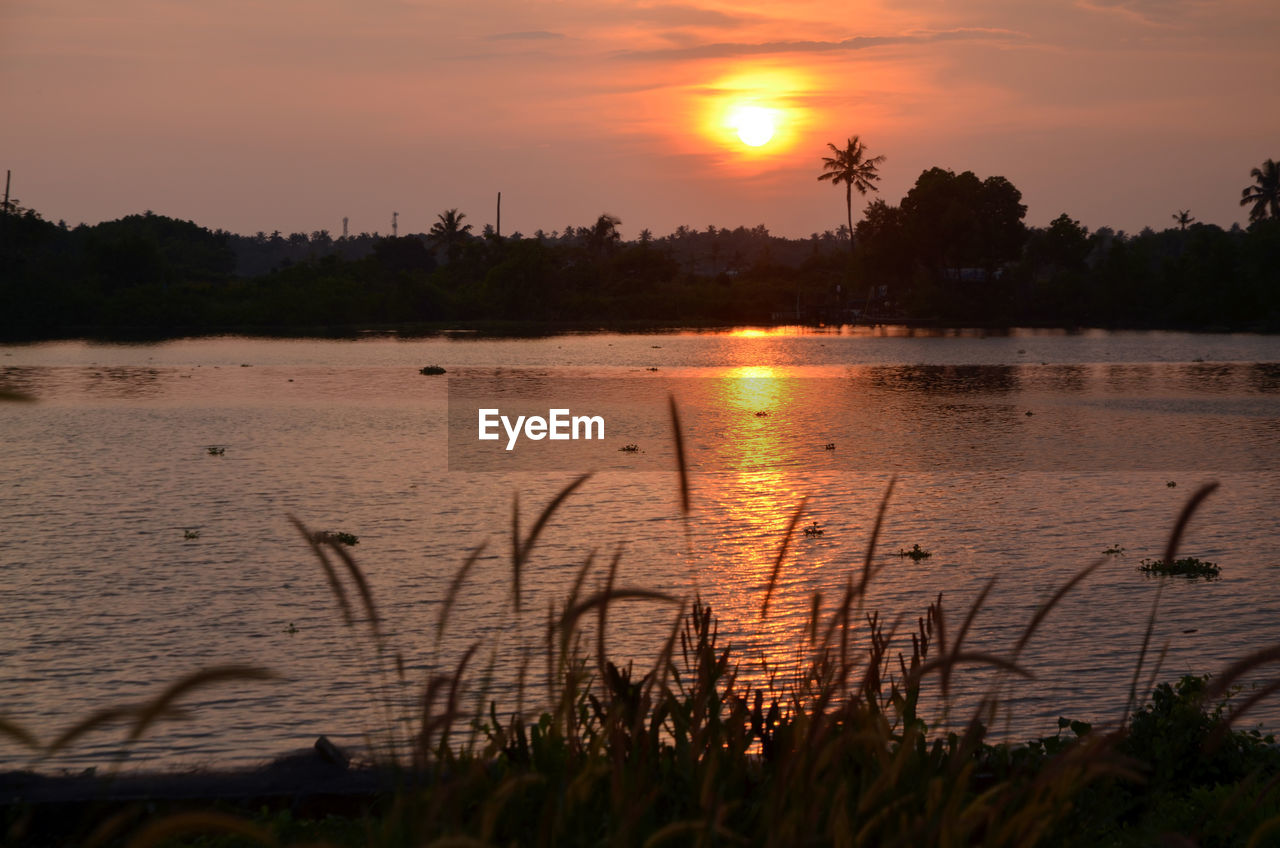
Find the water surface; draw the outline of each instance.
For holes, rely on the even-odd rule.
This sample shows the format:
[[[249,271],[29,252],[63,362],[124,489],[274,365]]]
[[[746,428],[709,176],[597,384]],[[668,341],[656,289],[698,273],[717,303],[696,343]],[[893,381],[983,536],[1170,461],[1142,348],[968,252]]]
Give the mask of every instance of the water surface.
[[[1101,558],[1096,572],[1056,610],[1022,659],[1037,679],[1008,689],[1002,730],[1014,736],[1053,732],[1058,715],[1105,720],[1121,715],[1154,591],[1163,585],[1156,644],[1168,646],[1162,677],[1208,672],[1278,638],[1280,342],[1270,337],[1155,333],[918,333],[783,330],[722,333],[582,334],[535,339],[373,338],[356,341],[197,339],[142,345],[55,343],[0,348],[0,386],[35,396],[38,402],[0,404],[0,586],[0,713],[48,739],[96,709],[154,698],[166,684],[199,667],[242,662],[273,668],[282,681],[217,686],[187,699],[188,714],[122,749],[122,727],[93,732],[44,768],[99,766],[120,756],[128,766],[248,765],[326,734],[352,744],[397,723],[380,705],[414,697],[429,674],[449,667],[478,640],[477,669],[494,668],[485,696],[513,704],[522,653],[539,654],[548,606],[561,601],[586,559],[595,556],[586,584],[597,587],[617,555],[617,583],[706,599],[739,652],[744,680],[763,681],[800,653],[814,592],[829,610],[864,557],[878,505],[892,477],[897,480],[874,562],[883,567],[870,601],[904,636],[939,593],[955,623],[991,577],[998,582],[969,637],[975,648],[1006,654],[1039,603],[1082,568]],[[605,380],[658,398],[679,387],[691,456],[693,513],[682,518],[669,434],[661,428],[612,435],[599,451],[529,472],[450,471],[448,379],[419,375],[421,366],[439,363],[454,377],[537,391],[572,381]],[[344,626],[322,572],[288,517],[314,528],[350,531],[409,682],[382,676],[370,641]],[[1188,529],[1182,551],[1221,563],[1224,577],[1212,583],[1148,579],[1136,570],[1141,558],[1158,556],[1179,507],[1201,482],[1221,482]],[[657,655],[676,610],[633,602],[610,612],[609,650],[644,667]],[[513,501],[518,496],[524,528],[559,489],[582,471],[596,471],[549,524],[525,571],[520,612],[513,610],[509,542]],[[789,518],[805,497],[804,523],[819,521],[824,535],[792,539],[766,619],[760,605]],[[439,643],[434,629],[449,582],[471,549],[487,541]],[[6,740],[0,763],[26,766],[30,759]],[[523,700],[536,706],[542,677],[531,671]],[[959,683],[960,701],[986,681],[975,673]],[[918,544],[933,555],[919,562],[893,555]],[[1280,710],[1272,703],[1257,715],[1280,731]],[[615,449],[642,440],[637,454]]]

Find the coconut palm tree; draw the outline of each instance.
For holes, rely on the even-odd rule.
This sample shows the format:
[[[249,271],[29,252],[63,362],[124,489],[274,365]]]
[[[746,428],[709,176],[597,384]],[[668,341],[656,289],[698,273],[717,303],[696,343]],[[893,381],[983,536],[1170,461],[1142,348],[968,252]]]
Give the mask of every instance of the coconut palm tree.
[[[1280,218],[1280,168],[1275,160],[1267,159],[1261,168],[1252,168],[1251,175],[1257,184],[1243,189],[1240,206],[1252,205],[1249,217],[1251,222],[1263,220],[1268,217],[1275,219]]]
[[[823,158],[824,173],[818,176],[818,181],[829,180],[835,185],[842,183],[846,184],[846,201],[849,232],[853,233],[852,208],[852,190],[857,189],[861,195],[878,190],[874,184],[879,178],[877,171],[878,165],[886,159],[883,155],[867,158],[865,147],[856,135],[849,138],[847,146],[843,149],[829,143],[833,156]],[[850,239],[851,250],[854,241]]]
[[[464,238],[468,236],[472,228],[470,224],[461,224],[462,219],[466,217],[464,213],[460,213],[454,208],[438,215],[438,221],[433,224],[428,234],[428,238],[438,246],[444,246],[450,263],[455,261],[460,250],[460,245]]]
[[[444,247],[444,251],[451,262],[457,259],[458,251],[462,251],[462,242],[471,232],[471,224],[463,224],[461,220],[467,216],[456,209],[449,209],[435,216],[440,219],[431,226],[431,231],[425,236],[437,247]]]
[[[594,251],[605,253],[620,243],[621,237],[616,228],[622,223],[621,219],[607,213],[601,214],[589,231],[588,238],[588,246]]]
[[[1185,231],[1188,225],[1195,222],[1194,216],[1191,216],[1189,210],[1180,210],[1171,216],[1179,225],[1181,230]]]

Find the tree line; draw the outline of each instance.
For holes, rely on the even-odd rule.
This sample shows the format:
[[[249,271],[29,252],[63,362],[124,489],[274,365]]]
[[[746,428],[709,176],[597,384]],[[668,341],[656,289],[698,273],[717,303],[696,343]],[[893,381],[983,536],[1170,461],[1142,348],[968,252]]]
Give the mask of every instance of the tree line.
[[[945,324],[1280,329],[1280,210],[1276,209],[1275,162],[1253,170],[1257,183],[1242,194],[1252,219],[1248,229],[1198,223],[1187,209],[1171,216],[1172,226],[1129,234],[1102,227],[1092,231],[1065,213],[1045,227],[1027,227],[1021,193],[1007,178],[933,168],[924,171],[896,206],[875,198],[855,225],[851,191],[874,190],[876,164],[855,136],[846,148],[833,147],[823,178],[845,187],[848,224],[801,240],[775,236],[765,227],[681,227],[662,237],[645,230],[633,242],[620,239],[618,217],[604,213],[592,223],[502,237],[486,226],[477,234],[463,211],[444,210],[429,232],[396,237],[371,234],[334,238],[327,232],[241,236],[148,212],[90,226],[66,227],[13,204],[0,211],[0,334],[9,339],[135,333],[159,335],[232,331],[305,332],[387,326],[498,322],[615,325],[634,322],[671,325],[791,322],[903,321]]]

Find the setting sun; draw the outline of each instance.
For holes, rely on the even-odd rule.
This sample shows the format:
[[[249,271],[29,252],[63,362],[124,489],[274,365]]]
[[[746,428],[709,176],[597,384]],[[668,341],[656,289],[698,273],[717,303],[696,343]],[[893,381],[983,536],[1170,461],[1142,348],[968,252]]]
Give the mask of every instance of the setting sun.
[[[793,70],[765,67],[721,77],[698,91],[702,98],[701,136],[736,154],[730,161],[745,162],[774,159],[792,149],[809,121],[808,109],[804,104],[806,94],[811,87],[804,75]]]
[[[750,105],[735,108],[730,115],[730,123],[736,131],[738,138],[745,144],[751,147],[760,147],[768,143],[774,137],[777,127],[778,113],[774,110],[758,106]]]

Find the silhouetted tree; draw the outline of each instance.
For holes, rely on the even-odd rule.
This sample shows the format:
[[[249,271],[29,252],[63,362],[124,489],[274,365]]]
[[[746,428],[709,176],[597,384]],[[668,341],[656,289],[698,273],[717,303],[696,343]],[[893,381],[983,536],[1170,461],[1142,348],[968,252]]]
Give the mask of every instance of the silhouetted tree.
[[[852,190],[856,188],[861,195],[878,190],[874,184],[879,178],[877,171],[879,164],[886,159],[883,155],[869,158],[865,157],[866,149],[856,135],[851,137],[843,150],[830,143],[828,145],[834,155],[823,159],[824,173],[818,176],[818,181],[829,180],[835,185],[842,183],[846,184],[846,201],[849,233],[853,232],[852,205]],[[851,238],[850,243],[851,250],[853,243]]]
[[[596,222],[588,232],[587,241],[590,249],[597,252],[606,252],[614,247],[621,241],[621,237],[616,228],[623,222],[615,216],[606,213],[600,215]]]
[[[1280,218],[1280,168],[1274,160],[1268,159],[1261,168],[1251,169],[1251,175],[1255,180],[1256,184],[1243,189],[1240,206],[1252,205],[1249,216],[1251,222],[1262,220],[1266,218]]]
[[[1179,225],[1180,229],[1185,231],[1187,227],[1197,219],[1191,216],[1189,210],[1180,210],[1171,216]]]
[[[466,216],[455,208],[438,215],[438,221],[433,224],[428,234],[429,240],[438,246],[444,246],[449,262],[454,262],[458,257],[462,243],[471,231],[473,225],[460,223]]]
[[[434,259],[423,243],[420,237],[414,236],[384,238],[374,246],[373,254],[378,263],[385,269],[391,271],[432,271],[436,265]]]

